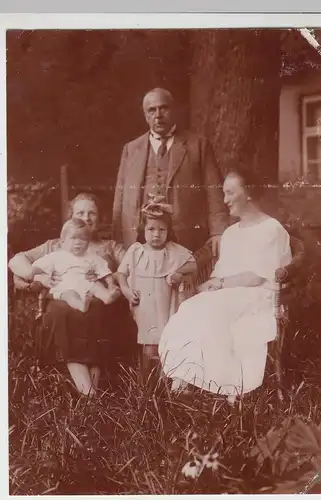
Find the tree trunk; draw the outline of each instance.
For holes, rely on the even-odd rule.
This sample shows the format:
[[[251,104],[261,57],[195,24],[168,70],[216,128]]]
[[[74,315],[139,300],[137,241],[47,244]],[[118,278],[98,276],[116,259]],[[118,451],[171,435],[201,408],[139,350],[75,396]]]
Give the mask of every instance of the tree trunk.
[[[198,30],[192,35],[191,46],[193,57],[190,86],[191,115],[190,113],[191,126],[194,130],[206,135],[212,142],[221,171],[225,173],[233,166],[241,165],[258,173],[263,184],[277,183],[278,170],[278,134],[280,75],[280,57],[279,30],[268,29],[262,30],[236,29],[219,30]]]

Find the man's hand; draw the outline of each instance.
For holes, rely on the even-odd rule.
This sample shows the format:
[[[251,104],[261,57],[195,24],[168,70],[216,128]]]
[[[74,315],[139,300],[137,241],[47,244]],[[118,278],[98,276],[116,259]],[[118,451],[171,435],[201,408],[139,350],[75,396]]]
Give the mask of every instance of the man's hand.
[[[215,235],[211,237],[210,237],[208,241],[209,242],[211,243],[212,253],[212,254],[214,258],[218,258],[219,256],[220,245],[221,235]]]

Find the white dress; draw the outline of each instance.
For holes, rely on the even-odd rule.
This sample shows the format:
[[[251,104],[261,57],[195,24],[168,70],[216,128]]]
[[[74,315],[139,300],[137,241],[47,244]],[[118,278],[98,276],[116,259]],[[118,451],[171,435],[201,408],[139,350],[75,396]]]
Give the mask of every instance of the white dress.
[[[140,295],[140,300],[139,305],[132,307],[132,313],[138,327],[138,344],[151,344],[155,345],[159,343],[160,336],[170,316],[176,312],[179,304],[178,287],[170,286],[167,282],[167,276],[171,273],[176,271],[187,262],[196,262],[191,252],[181,245],[171,242],[166,243],[164,248],[156,250],[137,242],[131,245],[117,270],[128,277],[128,283],[131,288],[137,290]]]
[[[291,260],[290,241],[288,233],[276,219],[269,218],[253,226],[241,228],[239,222],[229,227],[224,233],[221,240],[220,257],[211,276],[224,277],[232,276],[249,270],[266,280],[263,285],[255,287],[222,288],[221,290],[201,293],[182,303],[178,311],[169,321],[163,331],[159,346],[159,351],[164,373],[171,378],[177,378],[212,392],[228,395],[250,392],[262,384],[267,356],[267,343],[275,338],[277,330],[274,312],[274,292],[275,288],[274,273],[277,268],[289,264]]]

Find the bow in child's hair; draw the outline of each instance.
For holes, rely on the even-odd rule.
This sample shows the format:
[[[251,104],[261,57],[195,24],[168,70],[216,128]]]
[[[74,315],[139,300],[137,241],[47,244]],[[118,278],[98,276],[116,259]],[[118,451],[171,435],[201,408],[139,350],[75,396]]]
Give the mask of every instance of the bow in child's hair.
[[[158,195],[148,194],[148,199],[147,203],[143,206],[141,211],[143,215],[154,217],[161,217],[166,213],[170,215],[172,214],[172,206],[166,202],[164,196]]]

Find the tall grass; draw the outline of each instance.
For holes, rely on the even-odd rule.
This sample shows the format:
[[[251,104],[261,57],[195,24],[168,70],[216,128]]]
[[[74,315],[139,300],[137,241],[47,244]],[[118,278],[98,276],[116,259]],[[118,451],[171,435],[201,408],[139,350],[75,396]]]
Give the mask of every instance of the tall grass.
[[[279,403],[272,374],[267,376],[263,387],[232,407],[224,400],[196,390],[189,396],[174,397],[161,383],[152,391],[141,385],[133,367],[119,365],[117,374],[111,380],[106,370],[99,396],[93,401],[78,397],[66,373],[56,368],[39,371],[34,367],[32,340],[34,325],[32,310],[34,299],[24,297],[9,305],[10,328],[9,335],[9,410],[10,494],[15,495],[60,494],[168,494],[197,493],[250,493],[303,491],[308,481],[313,480],[320,462],[321,444],[320,418],[321,408],[321,390],[317,379],[321,369],[316,356],[312,366],[298,355],[289,365],[285,402]],[[298,334],[294,327],[292,338],[300,339],[299,347],[311,341],[310,332],[305,331]]]

